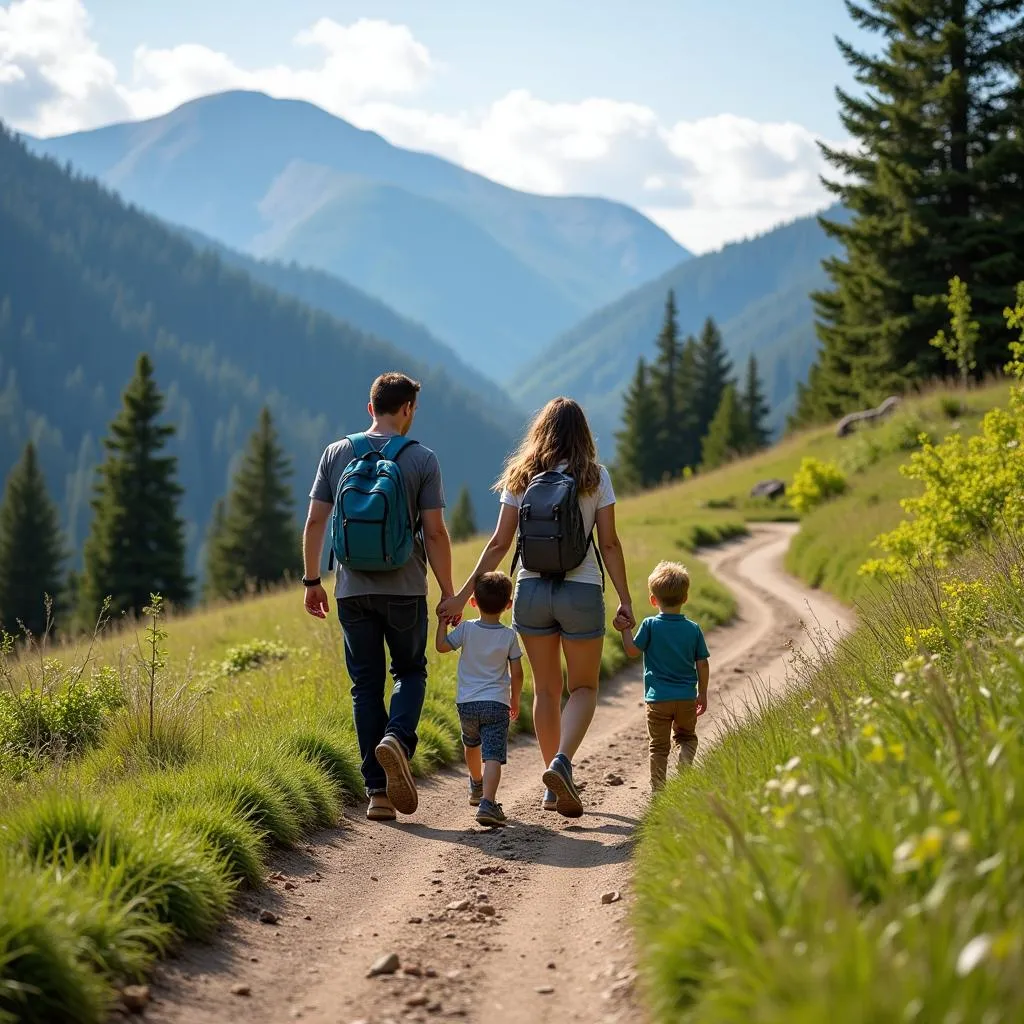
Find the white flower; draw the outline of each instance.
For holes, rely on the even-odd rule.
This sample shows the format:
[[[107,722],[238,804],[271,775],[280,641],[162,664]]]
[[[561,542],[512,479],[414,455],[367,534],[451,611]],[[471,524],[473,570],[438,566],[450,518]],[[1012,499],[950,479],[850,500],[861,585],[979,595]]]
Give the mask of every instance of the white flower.
[[[898,687],[902,686],[906,680],[907,676],[905,672],[900,671],[895,674],[893,678],[894,684]]]
[[[1017,648],[1024,648],[1024,636],[1019,636],[1014,642],[1014,646]]]
[[[813,794],[814,790],[812,786],[805,783],[799,787],[798,791],[798,795],[802,797],[807,797]]]
[[[814,726],[810,731],[810,737],[817,737],[821,735],[822,731],[821,726]]]
[[[782,786],[781,791],[784,796],[789,796],[798,788],[798,781],[794,778],[791,777],[786,780]]]
[[[897,862],[907,861],[912,855],[915,849],[916,844],[914,840],[907,840],[895,848],[893,856]]]
[[[971,939],[961,950],[957,960],[956,969],[958,976],[964,977],[971,973],[987,956],[991,948],[992,940],[988,934],[981,934]]]
[[[800,758],[795,756],[789,760],[785,766],[785,770],[790,772],[794,770],[799,766],[801,762]]]
[[[781,783],[776,779],[772,779],[767,781],[764,788],[768,791],[772,791],[777,790],[781,788]]]
[[[976,875],[980,877],[993,872],[1001,866],[1004,860],[1004,856],[1001,852],[996,854],[978,863],[975,869]]]

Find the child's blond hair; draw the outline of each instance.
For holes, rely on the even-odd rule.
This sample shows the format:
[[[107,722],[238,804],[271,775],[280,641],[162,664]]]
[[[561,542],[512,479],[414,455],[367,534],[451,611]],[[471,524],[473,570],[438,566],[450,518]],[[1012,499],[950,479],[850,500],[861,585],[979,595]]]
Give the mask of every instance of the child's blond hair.
[[[648,578],[648,585],[650,593],[659,603],[671,607],[679,607],[687,600],[690,583],[690,578],[687,570],[682,564],[668,561],[662,561],[657,565]]]

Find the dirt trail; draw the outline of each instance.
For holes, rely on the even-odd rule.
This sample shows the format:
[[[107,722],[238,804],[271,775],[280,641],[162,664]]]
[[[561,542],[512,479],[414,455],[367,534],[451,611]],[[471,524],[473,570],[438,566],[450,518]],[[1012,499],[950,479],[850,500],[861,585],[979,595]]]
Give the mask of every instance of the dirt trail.
[[[631,902],[629,861],[635,830],[649,792],[639,668],[633,666],[605,687],[595,722],[577,761],[587,814],[575,823],[539,810],[541,759],[532,739],[514,743],[500,797],[513,824],[501,833],[479,829],[470,816],[463,773],[445,771],[422,785],[419,812],[392,825],[373,825],[354,815],[301,851],[277,858],[278,877],[263,893],[246,895],[214,947],[190,947],[160,969],[147,1019],[164,1024],[224,1024],[229,1021],[272,1024],[294,1019],[333,1024],[397,1021],[533,1022],[555,1020],[639,1022],[644,1019],[635,994],[632,948],[626,921]],[[737,622],[711,633],[712,701],[700,731],[708,739],[732,722],[752,694],[754,674],[777,691],[784,684],[788,645],[802,646],[806,639],[801,620],[834,633],[849,626],[849,612],[823,595],[808,590],[783,572],[780,562],[795,528],[775,523],[756,528],[752,536],[702,556],[740,601]],[[380,956],[395,952],[403,965],[395,975],[367,978],[368,969]],[[257,923],[261,908],[280,915],[277,926]],[[606,906],[600,897],[614,890],[623,898]],[[249,996],[231,993],[237,985],[249,986]],[[614,772],[622,784],[605,783]]]

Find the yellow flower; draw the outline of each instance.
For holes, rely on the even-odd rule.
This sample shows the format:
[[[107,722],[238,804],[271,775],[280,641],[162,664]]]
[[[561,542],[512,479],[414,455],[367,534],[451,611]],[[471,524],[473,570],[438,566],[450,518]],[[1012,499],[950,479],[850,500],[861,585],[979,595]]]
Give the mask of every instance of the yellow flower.
[[[888,750],[889,755],[895,760],[902,763],[905,759],[905,746],[901,743],[893,743],[889,745]]]

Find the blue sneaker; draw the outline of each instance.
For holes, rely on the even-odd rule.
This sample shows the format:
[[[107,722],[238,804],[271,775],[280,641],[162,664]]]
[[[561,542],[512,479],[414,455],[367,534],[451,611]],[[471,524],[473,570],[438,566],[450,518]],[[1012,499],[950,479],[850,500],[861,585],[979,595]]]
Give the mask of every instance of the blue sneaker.
[[[504,827],[507,823],[507,819],[500,804],[483,798],[480,803],[475,817],[477,822],[483,825],[491,827]]]
[[[556,811],[557,805],[557,798],[554,792],[549,789],[545,789],[542,801],[542,810],[552,812]]]
[[[558,754],[552,761],[548,769],[543,773],[542,780],[545,786],[554,793],[556,800],[556,812],[566,817],[575,818],[582,816],[584,810],[579,793],[573,781],[571,761],[564,755]]]
[[[483,780],[476,781],[470,777],[469,782],[469,802],[470,806],[475,807],[479,806],[483,797]]]

